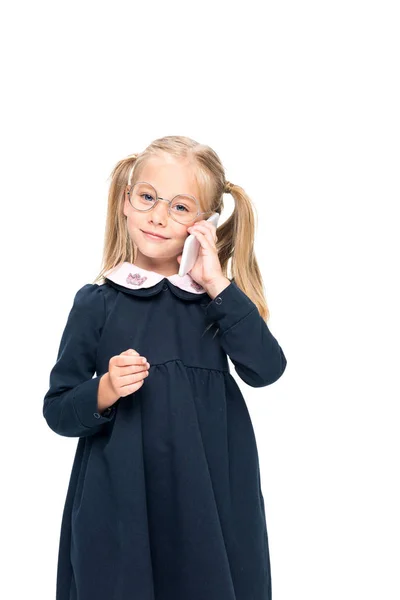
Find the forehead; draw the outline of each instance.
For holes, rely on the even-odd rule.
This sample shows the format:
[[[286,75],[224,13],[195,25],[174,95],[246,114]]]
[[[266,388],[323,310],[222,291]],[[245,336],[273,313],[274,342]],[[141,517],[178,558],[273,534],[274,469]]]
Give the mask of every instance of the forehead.
[[[195,179],[193,166],[183,159],[179,159],[169,155],[153,157],[146,160],[139,173],[138,180],[145,181],[152,184],[160,195],[173,196],[173,195],[186,193],[199,197],[199,189]]]

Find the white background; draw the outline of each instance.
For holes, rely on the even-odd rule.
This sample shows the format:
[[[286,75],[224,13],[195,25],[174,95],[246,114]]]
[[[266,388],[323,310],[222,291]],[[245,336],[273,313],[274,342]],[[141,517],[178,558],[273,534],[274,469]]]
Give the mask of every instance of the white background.
[[[19,2],[3,7],[1,21],[2,91],[1,96],[2,394],[1,597],[8,600],[28,598],[54,599],[58,545],[62,511],[77,440],[59,436],[49,429],[42,415],[42,403],[62,333],[76,290],[93,280],[100,268],[109,174],[117,161],[131,153],[142,151],[153,139],[166,135],[186,135],[211,146],[221,157],[228,179],[246,189],[258,209],[256,253],[262,271],[271,315],[269,325],[288,358],[287,372],[273,385],[255,390],[240,382],[252,418],[258,444],[270,547],[273,600],[399,600],[399,446],[399,219],[394,216],[399,204],[399,22],[395,2],[316,1],[294,2],[90,2],[73,2]]]

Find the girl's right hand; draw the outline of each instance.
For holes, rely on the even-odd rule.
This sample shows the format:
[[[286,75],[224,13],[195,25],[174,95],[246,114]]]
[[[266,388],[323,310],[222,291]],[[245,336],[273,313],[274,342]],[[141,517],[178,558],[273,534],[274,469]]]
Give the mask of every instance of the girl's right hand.
[[[109,361],[109,382],[117,397],[124,397],[137,391],[143,384],[145,378],[150,374],[148,370],[150,366],[145,357],[140,356],[134,349],[128,349],[120,354],[112,357]]]

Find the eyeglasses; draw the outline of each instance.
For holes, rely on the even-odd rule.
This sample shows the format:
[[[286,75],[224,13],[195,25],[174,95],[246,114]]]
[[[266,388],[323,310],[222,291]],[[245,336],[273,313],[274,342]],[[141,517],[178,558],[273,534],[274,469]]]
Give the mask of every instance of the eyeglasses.
[[[193,222],[198,216],[203,215],[210,214],[210,212],[201,212],[198,201],[194,196],[183,194],[176,195],[172,200],[167,200],[163,198],[159,197],[154,187],[147,182],[138,182],[131,186],[129,182],[130,190],[127,192],[131,206],[136,210],[142,212],[148,212],[153,209],[156,204],[161,200],[168,203],[168,214],[177,222],[181,224],[187,224]]]

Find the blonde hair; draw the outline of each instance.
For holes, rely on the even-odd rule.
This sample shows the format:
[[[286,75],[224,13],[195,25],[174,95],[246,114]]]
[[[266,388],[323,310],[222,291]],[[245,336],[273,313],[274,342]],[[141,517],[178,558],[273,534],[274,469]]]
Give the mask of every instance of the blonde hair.
[[[142,153],[129,155],[117,163],[110,174],[111,182],[108,195],[108,204],[101,271],[92,283],[105,282],[104,273],[125,261],[135,263],[136,247],[129,235],[125,216],[123,212],[124,196],[130,170],[133,166],[132,184],[139,179],[141,170],[148,158],[168,153],[179,159],[185,159],[194,172],[194,176],[200,192],[200,204],[204,212],[221,212],[223,208],[223,193],[231,193],[234,200],[234,209],[230,217],[217,228],[217,251],[223,274],[237,285],[256,305],[260,314],[266,322],[269,318],[269,311],[265,297],[263,282],[254,251],[254,240],[256,220],[256,211],[249,197],[241,187],[226,181],[224,168],[217,154],[209,147],[184,136],[167,136],[154,140]],[[232,277],[228,275],[229,259]]]

